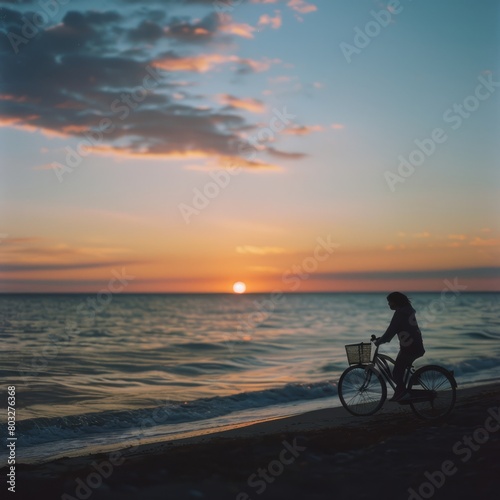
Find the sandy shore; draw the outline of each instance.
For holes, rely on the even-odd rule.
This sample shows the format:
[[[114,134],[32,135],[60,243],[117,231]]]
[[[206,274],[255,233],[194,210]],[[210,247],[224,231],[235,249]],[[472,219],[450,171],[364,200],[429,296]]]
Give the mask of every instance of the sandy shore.
[[[268,421],[213,434],[174,441],[147,445],[94,456],[62,459],[38,466],[17,465],[15,499],[92,499],[96,500],[215,499],[220,500],[279,499],[374,499],[464,498],[497,499],[500,491],[500,384],[489,385],[459,390],[455,410],[445,422],[431,423],[418,420],[408,407],[388,402],[379,413],[370,417],[352,417],[342,407],[315,411],[296,416]]]

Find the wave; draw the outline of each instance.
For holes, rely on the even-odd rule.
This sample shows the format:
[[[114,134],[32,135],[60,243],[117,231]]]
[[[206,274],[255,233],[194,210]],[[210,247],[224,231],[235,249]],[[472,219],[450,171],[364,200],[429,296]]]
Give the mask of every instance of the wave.
[[[334,382],[326,381],[312,384],[289,384],[284,387],[251,392],[245,392],[229,396],[220,396],[200,399],[188,402],[177,401],[177,402],[168,401],[158,406],[136,410],[112,411],[48,418],[36,418],[17,422],[17,429],[26,447],[66,439],[84,438],[87,436],[126,430],[151,428],[155,426],[199,421],[222,416],[239,411],[334,396],[338,393]]]
[[[452,369],[457,377],[464,376],[469,376],[473,374],[479,373],[485,370],[489,370],[499,368],[500,364],[498,358],[486,357],[480,357],[478,358],[463,360],[447,366],[448,369]]]
[[[484,340],[482,339],[489,340],[500,340],[500,333],[495,332],[491,332],[486,330],[485,331],[479,332],[467,332],[463,334],[471,338],[475,339]]]
[[[211,342],[185,342],[183,343],[175,343],[170,345],[167,349],[176,349],[174,348],[184,349],[188,351],[209,350],[224,350],[228,348],[223,344],[219,344]]]
[[[327,380],[313,383],[291,383],[284,386],[265,390],[239,393],[232,395],[203,398],[190,401],[157,401],[158,405],[147,408],[130,410],[113,410],[60,417],[36,418],[18,421],[17,426],[24,443],[28,447],[65,440],[82,439],[114,433],[134,432],[159,426],[196,422],[228,415],[232,413],[281,405],[297,403],[337,396],[336,381]],[[448,369],[453,370],[460,384],[462,378],[466,380],[482,376],[488,378],[488,372],[499,368],[498,358],[488,357],[482,357],[445,364]],[[323,365],[322,372],[328,372],[334,369],[334,363]]]

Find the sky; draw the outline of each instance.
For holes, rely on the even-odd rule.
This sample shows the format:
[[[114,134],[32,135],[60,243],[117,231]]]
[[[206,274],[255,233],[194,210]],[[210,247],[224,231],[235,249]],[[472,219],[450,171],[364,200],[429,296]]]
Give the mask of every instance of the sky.
[[[500,2],[494,0],[345,1],[335,0],[111,0],[106,2],[69,0],[0,1],[0,292],[231,292],[234,281],[246,282],[248,292],[500,290],[499,143],[500,64],[499,53]]]

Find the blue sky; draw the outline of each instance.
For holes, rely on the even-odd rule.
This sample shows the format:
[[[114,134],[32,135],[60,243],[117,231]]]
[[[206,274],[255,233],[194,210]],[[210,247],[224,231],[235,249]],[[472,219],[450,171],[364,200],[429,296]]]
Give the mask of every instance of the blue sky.
[[[281,285],[282,270],[310,255],[317,238],[329,234],[340,244],[337,254],[317,268],[323,275],[346,273],[346,280],[305,280],[304,290],[381,289],[396,285],[408,289],[437,289],[460,268],[473,289],[498,289],[496,274],[484,275],[499,265],[500,227],[498,216],[499,156],[499,7],[498,1],[349,1],[260,0],[237,2],[223,14],[205,0],[83,2],[74,0],[46,19],[36,36],[12,47],[12,33],[22,36],[23,24],[41,10],[39,1],[2,2],[0,55],[5,69],[0,80],[0,138],[2,149],[1,249],[0,274],[5,291],[89,291],[115,267],[126,265],[137,275],[136,291],[226,291],[233,281],[246,280],[249,291],[266,291]],[[181,207],[192,206],[195,189],[202,190],[228,162],[238,166],[238,174],[201,210],[187,219]],[[398,172],[400,154],[406,159],[437,128],[447,137],[408,178]],[[152,90],[120,119],[110,104],[124,94],[139,89],[149,66],[162,76]],[[67,146],[75,149],[105,116],[115,128],[88,151],[77,168],[67,168]],[[294,117],[269,139],[262,141],[263,130],[284,110]],[[251,137],[258,138],[252,161],[234,149],[234,140],[246,145]],[[455,105],[465,105],[478,107],[459,120]],[[366,47],[359,47],[359,32],[374,33]],[[363,281],[363,273],[382,272],[377,283]],[[479,85],[487,97],[473,101]],[[427,271],[432,278],[416,278],[416,270]],[[400,182],[391,185],[387,172],[399,176]],[[346,43],[355,51],[345,58]],[[385,27],[376,18],[390,20]]]

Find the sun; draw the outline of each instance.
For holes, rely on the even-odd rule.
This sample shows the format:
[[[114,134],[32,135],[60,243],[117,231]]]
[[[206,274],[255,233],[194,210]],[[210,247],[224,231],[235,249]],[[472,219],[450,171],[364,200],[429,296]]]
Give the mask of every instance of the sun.
[[[241,282],[235,282],[233,285],[233,289],[234,293],[241,294],[245,292],[246,291],[246,287],[245,283]]]

